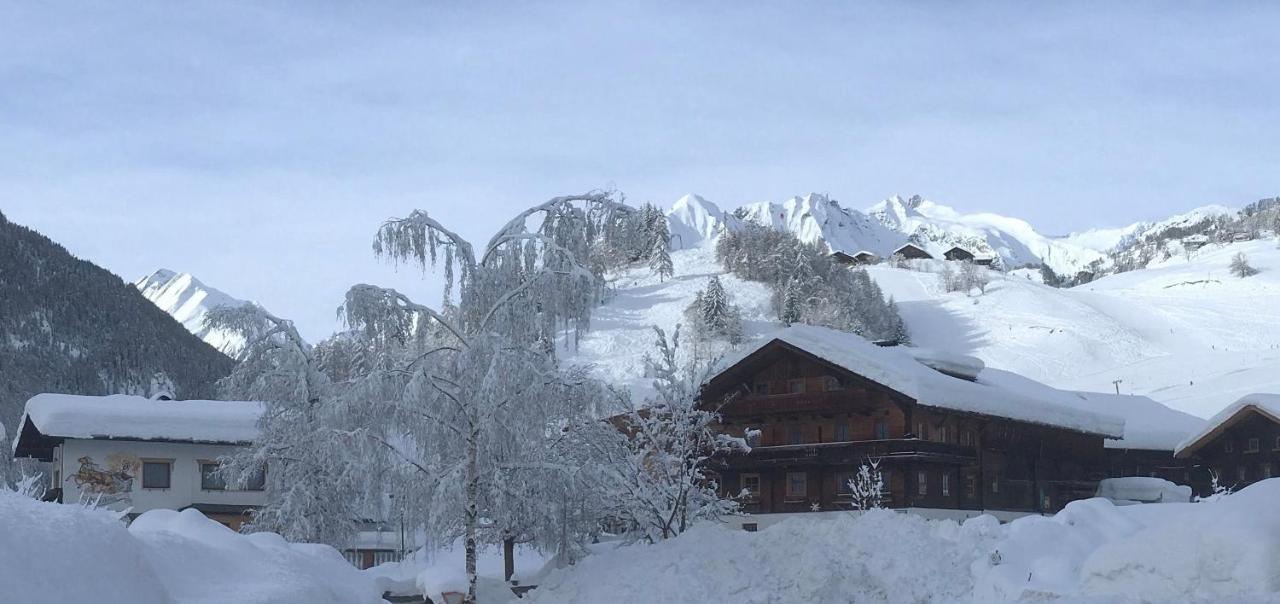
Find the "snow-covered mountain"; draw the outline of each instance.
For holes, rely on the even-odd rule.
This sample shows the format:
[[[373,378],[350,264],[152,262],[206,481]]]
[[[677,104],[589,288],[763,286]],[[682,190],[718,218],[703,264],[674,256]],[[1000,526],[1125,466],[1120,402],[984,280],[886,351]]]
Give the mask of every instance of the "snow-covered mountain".
[[[1158,236],[1175,229],[1185,229],[1193,227],[1209,219],[1234,214],[1236,210],[1219,205],[1210,205],[1201,207],[1154,222],[1137,222],[1124,227],[1114,228],[1098,228],[1070,234],[1063,240],[1075,245],[1101,252],[1111,252],[1122,249],[1131,243]]]
[[[1059,388],[1103,392],[1119,392],[1146,395],[1179,410],[1205,418],[1242,395],[1257,391],[1280,392],[1280,250],[1273,240],[1209,244],[1199,250],[1154,261],[1145,268],[1111,275],[1068,290],[1044,286],[1035,271],[993,272],[987,293],[977,297],[944,290],[937,274],[879,264],[869,270],[886,295],[894,297],[917,345],[977,356],[991,367],[1008,370]],[[682,198],[668,214],[675,240],[675,277],[662,283],[642,267],[616,276],[617,295],[593,317],[593,331],[585,336],[571,361],[593,363],[602,376],[643,396],[647,385],[643,357],[651,349],[653,324],[669,330],[682,320],[682,311],[711,275],[718,275],[741,309],[748,338],[779,328],[766,287],[727,274],[715,260],[712,242],[719,228],[733,228],[742,220],[757,221],[844,249],[879,251],[906,237],[901,229],[953,224],[1013,255],[1027,253],[1081,261],[1102,256],[1103,240],[1093,246],[1040,236],[1023,221],[987,215],[962,216],[934,203],[889,200],[866,214],[840,207],[818,194],[774,204],[752,204],[729,214],[702,198],[690,195]],[[1222,209],[1209,207],[1156,223],[1134,226],[1126,236],[1195,222]],[[1229,275],[1228,266],[1235,253],[1245,253],[1260,274],[1243,279]]]
[[[226,355],[235,358],[246,342],[240,335],[220,330],[207,329],[203,324],[203,320],[208,311],[214,308],[245,305],[247,301],[236,298],[205,284],[189,273],[181,273],[165,269],[159,269],[150,275],[136,280],[133,285],[141,292],[144,297],[172,316],[191,332]]]
[[[1023,220],[988,213],[962,214],[952,208],[918,197],[906,200],[893,196],[863,211],[847,208],[821,194],[812,193],[780,202],[762,202],[747,204],[732,212],[722,211],[719,207],[697,195],[687,195],[679,200],[668,215],[678,246],[692,247],[695,241],[709,240],[721,228],[733,228],[743,220],[792,232],[803,241],[821,243],[831,251],[841,251],[852,254],[864,250],[885,257],[905,243],[912,242],[939,258],[950,247],[959,246],[979,255],[998,256],[1005,267],[1046,264],[1059,274],[1074,275],[1094,261],[1106,260],[1103,251],[1070,240],[1043,235]]]

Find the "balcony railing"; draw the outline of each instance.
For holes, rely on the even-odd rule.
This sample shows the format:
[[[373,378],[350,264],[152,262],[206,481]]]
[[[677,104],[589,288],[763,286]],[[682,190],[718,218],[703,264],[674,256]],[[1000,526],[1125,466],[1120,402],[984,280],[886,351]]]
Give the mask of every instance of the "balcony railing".
[[[731,453],[720,458],[725,467],[738,468],[769,466],[825,465],[854,465],[862,463],[867,459],[910,459],[957,463],[967,463],[976,460],[976,451],[975,447],[915,439],[887,439],[875,440],[754,447],[749,453]]]

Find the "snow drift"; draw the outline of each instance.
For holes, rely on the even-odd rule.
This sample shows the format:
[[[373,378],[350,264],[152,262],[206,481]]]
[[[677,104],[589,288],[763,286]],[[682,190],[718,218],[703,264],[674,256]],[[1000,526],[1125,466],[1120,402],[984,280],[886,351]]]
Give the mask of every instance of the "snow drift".
[[[579,603],[600,602],[911,602],[1153,602],[1280,602],[1280,479],[1270,479],[1213,502],[1117,506],[1101,498],[1073,502],[1054,517],[1030,516],[1002,526],[988,515],[963,522],[933,521],[885,510],[793,518],[753,534],[708,522],[679,537],[653,545],[598,546],[596,553],[573,568],[552,572],[531,595],[531,602]]]
[[[354,568],[332,547],[310,544],[292,544],[269,532],[242,536],[190,509],[182,512],[155,510],[141,514],[127,529],[119,514],[72,505],[40,502],[0,489],[0,602],[101,602],[111,604],[189,604],[235,602],[239,604],[374,604],[382,601],[375,582]]]

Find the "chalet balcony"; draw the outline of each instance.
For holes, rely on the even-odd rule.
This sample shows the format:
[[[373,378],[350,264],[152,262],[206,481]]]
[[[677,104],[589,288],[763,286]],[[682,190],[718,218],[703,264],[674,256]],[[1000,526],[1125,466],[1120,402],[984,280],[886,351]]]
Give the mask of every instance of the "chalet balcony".
[[[931,461],[944,463],[967,464],[977,462],[977,452],[974,447],[916,439],[886,439],[880,440],[837,442],[753,447],[749,453],[731,453],[720,459],[726,469],[738,469],[777,466],[795,467],[802,466],[857,465],[864,463],[866,459]]]
[[[837,408],[848,408],[852,405],[856,406],[860,403],[867,404],[869,395],[866,391],[860,388],[847,388],[833,391],[767,395],[754,394],[731,401],[719,410],[722,415],[762,415],[782,413],[827,412]]]

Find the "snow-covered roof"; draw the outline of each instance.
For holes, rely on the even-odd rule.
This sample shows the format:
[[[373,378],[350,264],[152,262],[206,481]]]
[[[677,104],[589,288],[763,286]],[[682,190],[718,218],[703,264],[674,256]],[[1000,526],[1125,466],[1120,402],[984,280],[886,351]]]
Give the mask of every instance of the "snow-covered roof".
[[[29,434],[28,424],[41,436],[52,438],[149,440],[224,443],[249,443],[259,435],[257,423],[263,409],[262,403],[238,401],[186,400],[155,400],[139,396],[124,395],[92,396],[44,393],[36,395],[27,401],[14,444],[15,453],[21,448],[21,440]]]
[[[1176,447],[1175,456],[1181,457],[1190,454],[1244,416],[1247,411],[1256,411],[1280,424],[1280,394],[1255,393],[1242,397],[1213,416],[1202,429],[1181,441]]]
[[[758,351],[776,341],[783,342],[912,398],[922,405],[1017,420],[1117,438],[1124,436],[1124,422],[1121,418],[1071,407],[1044,395],[1044,390],[1059,392],[1031,380],[1002,379],[1001,372],[980,369],[973,380],[957,378],[929,367],[915,358],[910,347],[880,347],[854,334],[814,326],[796,325],[765,336],[757,344],[726,360],[721,365],[722,371],[736,365]],[[944,355],[930,351],[926,356],[937,358]],[[957,364],[966,356],[952,355]]]

